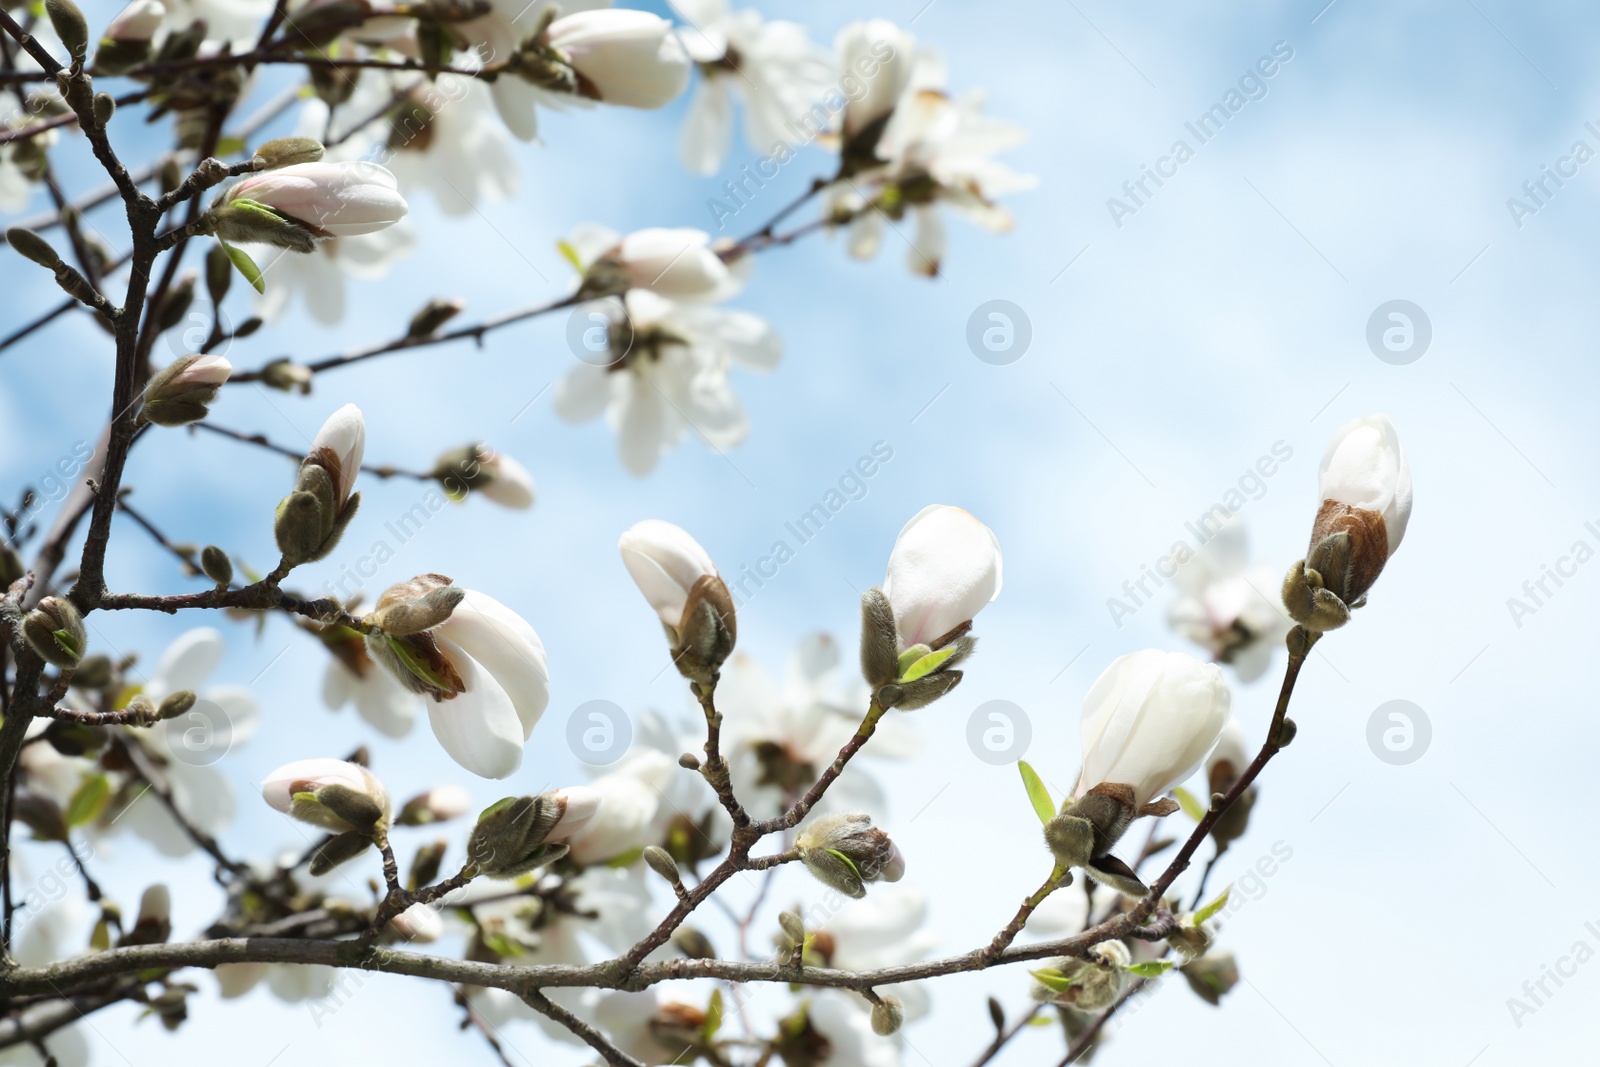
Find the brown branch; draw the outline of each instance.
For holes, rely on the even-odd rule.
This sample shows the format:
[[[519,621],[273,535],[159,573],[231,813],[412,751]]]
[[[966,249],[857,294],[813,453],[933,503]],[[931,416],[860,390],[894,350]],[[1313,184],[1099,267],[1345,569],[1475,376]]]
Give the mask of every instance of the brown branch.
[[[599,1031],[551,1000],[536,988],[524,994],[522,998],[526,1004],[560,1024],[591,1047],[612,1067],[645,1067],[642,1063],[616,1047]]]

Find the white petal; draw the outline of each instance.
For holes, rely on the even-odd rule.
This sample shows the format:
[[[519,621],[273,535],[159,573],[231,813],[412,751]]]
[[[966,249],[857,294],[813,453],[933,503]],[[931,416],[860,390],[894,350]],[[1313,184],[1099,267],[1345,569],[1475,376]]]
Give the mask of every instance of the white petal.
[[[680,155],[684,164],[692,173],[708,176],[716,173],[727,153],[731,130],[731,95],[723,78],[715,75],[704,75],[691,100],[680,136]]]
[[[455,666],[467,689],[448,701],[428,700],[430,724],[437,739],[452,759],[469,771],[482,777],[496,779],[508,777],[520,767],[525,736],[515,707],[506,692],[460,648],[440,636],[437,643]]]
[[[530,735],[549,702],[549,683],[545,649],[534,628],[518,615],[488,595],[469,590],[449,619],[434,630],[436,636],[454,643],[483,668],[512,702],[521,725],[523,741]]]

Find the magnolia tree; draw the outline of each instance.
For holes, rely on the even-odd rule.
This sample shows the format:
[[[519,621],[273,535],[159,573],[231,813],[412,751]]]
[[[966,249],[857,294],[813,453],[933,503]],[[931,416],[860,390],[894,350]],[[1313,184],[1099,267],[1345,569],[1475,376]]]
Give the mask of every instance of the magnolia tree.
[[[1025,762],[1019,776],[1038,816],[1041,880],[992,939],[952,956],[931,955],[907,859],[874,815],[876,788],[857,757],[906,755],[908,734],[980,663],[974,619],[1002,592],[1002,554],[996,535],[966,510],[937,503],[910,517],[861,609],[858,682],[842,683],[837,646],[818,636],[799,648],[786,692],[740,654],[735,602],[714,561],[687,530],[653,519],[620,533],[621,561],[663,626],[666,652],[704,715],[692,737],[642,719],[633,749],[589,783],[503,799],[478,812],[456,786],[394,798],[366,755],[307,750],[260,783],[263,803],[310,828],[312,846],[289,856],[246,856],[228,836],[227,777],[181,756],[190,720],[227,723],[229,745],[245,742],[259,716],[247,691],[208,683],[225,651],[217,629],[189,630],[146,673],[91,638],[93,613],[140,611],[253,620],[284,616],[328,652],[325,699],[402,738],[425,709],[439,757],[487,780],[513,776],[550,700],[541,638],[511,605],[432,572],[392,585],[371,604],[295,595],[290,583],[359,526],[362,477],[410,477],[511,508],[533,504],[532,479],[514,459],[477,444],[447,452],[426,472],[365,465],[362,411],[339,406],[304,453],[212,423],[209,408],[235,382],[337,397],[339,369],[386,354],[470,339],[557,309],[592,309],[597,353],[559,383],[556,410],[572,422],[607,415],[625,467],[643,475],[692,428],[718,448],[746,430],[729,369],[774,367],[781,347],[768,323],[725,305],[747,282],[758,254],[818,232],[843,231],[852,255],[872,255],[882,226],[912,219],[912,269],[938,273],[945,208],[999,231],[1010,223],[997,198],[1029,182],[990,157],[1020,134],[945,91],[943,62],[890,22],[847,25],[830,53],[798,26],[699,0],[670,21],[644,11],[488,0],[278,2],[137,0],[101,28],[67,0],[0,8],[0,210],[21,211],[42,191],[55,206],[8,228],[9,248],[51,274],[64,296],[41,314],[8,301],[9,346],[63,314],[92,317],[116,352],[107,428],[47,525],[35,493],[9,514],[0,571],[0,805],[4,847],[0,1046],[55,1064],[85,1060],[78,1022],[103,1007],[133,1001],[177,1029],[205,970],[228,999],[263,983],[285,1000],[314,996],[331,968],[375,970],[448,985],[468,1026],[504,1056],[498,1028],[525,1014],[612,1065],[890,1065],[937,977],[1028,964],[1033,1008],[1008,1014],[992,997],[985,1063],[1028,1024],[1060,1021],[1066,1063],[1093,1055],[1118,1007],[1171,969],[1215,1005],[1240,975],[1217,930],[1227,891],[1208,898],[1207,881],[1251,819],[1259,776],[1296,734],[1288,709],[1302,663],[1322,636],[1347,624],[1403,538],[1412,502],[1408,464],[1386,417],[1351,422],[1328,444],[1308,550],[1283,581],[1250,567],[1241,529],[1227,528],[1182,566],[1169,620],[1212,661],[1151,648],[1113,660],[1083,699],[1077,784],[1057,799]],[[692,91],[680,147],[688,169],[713,174],[727,154],[736,100],[764,176],[804,152],[826,162],[800,197],[740,240],[715,241],[697,229],[581,227],[558,245],[577,275],[566,297],[458,327],[459,302],[423,306],[402,335],[317,360],[273,359],[240,371],[227,358],[298,292],[316,321],[339,320],[346,277],[365,277],[410,243],[407,196],[448,187],[452,209],[515,187],[508,138],[534,139],[540,109],[662,106]],[[179,426],[288,454],[300,465],[273,518],[278,560],[261,574],[222,548],[178,545],[124,498],[124,468],[136,444]],[[193,939],[174,939],[168,887],[103,885],[85,844],[128,830],[167,857],[203,851],[226,902]],[[203,589],[154,593],[109,591],[103,576],[119,511],[180,559]],[[62,932],[19,890],[22,833],[61,853],[90,922]],[[1226,665],[1248,681],[1268,670],[1276,644],[1288,647],[1282,685],[1266,735],[1252,738],[1231,715]],[[770,879],[795,863],[833,894],[822,910],[764,908]],[[110,183],[71,201],[58,180],[57,149],[81,138]],[[214,328],[178,360],[158,366],[155,344],[199,299],[212,303]],[[133,115],[171,131],[171,147],[152,160],[125,161],[118,148]],[[783,991],[789,1007],[733,1030],[722,1018],[756,984]],[[749,873],[764,889],[737,912],[718,891]],[[114,202],[126,226],[90,229],[83,212]],[[338,868],[370,876],[370,896],[342,894]],[[727,917],[737,946],[706,936],[707,911]],[[404,829],[462,824],[419,847]],[[1024,988],[1014,968],[994,975],[996,993]],[[256,143],[275,121],[302,132]],[[237,329],[220,309],[251,301]],[[712,204],[742,209],[739,184]]]

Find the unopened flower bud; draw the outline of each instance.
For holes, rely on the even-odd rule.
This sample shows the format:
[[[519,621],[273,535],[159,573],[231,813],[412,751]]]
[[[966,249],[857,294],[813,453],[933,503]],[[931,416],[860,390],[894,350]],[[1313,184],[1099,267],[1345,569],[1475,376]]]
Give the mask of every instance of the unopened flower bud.
[[[678,764],[686,770],[695,771],[699,771],[701,766],[699,758],[692,753],[685,753],[679,755]]]
[[[1096,959],[1090,960],[1067,957],[1054,960],[1045,968],[1031,972],[1037,983],[1032,992],[1036,1000],[1070,1006],[1086,1012],[1098,1011],[1110,1006],[1121,992],[1127,975],[1124,969],[1131,961],[1131,953],[1121,941],[1106,941],[1095,945],[1091,951]]]
[[[585,787],[571,787],[531,797],[506,798],[483,811],[467,843],[468,857],[481,873],[492,878],[513,878],[558,859],[568,851],[567,840],[591,818],[599,804],[599,795]]]
[[[420,847],[414,857],[408,876],[407,887],[413,891],[432,884],[437,880],[448,845],[445,840],[441,839],[430,844]]]
[[[205,263],[205,277],[208,294],[213,303],[220,303],[226,295],[231,285],[234,269],[225,249],[220,243],[213,243],[207,253]]]
[[[357,831],[349,831],[329,838],[316,847],[310,857],[308,867],[310,875],[320,877],[346,862],[365,853],[373,844],[371,836]]]
[[[314,374],[309,367],[296,363],[286,357],[268,362],[261,371],[263,382],[269,386],[286,392],[297,391],[304,395],[309,395]]]
[[[422,633],[446,621],[465,598],[466,590],[449,584],[436,584],[413,599],[395,599],[372,615],[373,622],[386,633],[401,636]],[[438,578],[443,576],[427,575],[417,579]]]
[[[258,147],[254,153],[255,157],[263,161],[264,169],[274,169],[321,160],[324,153],[324,146],[314,138],[292,136],[271,140]]]
[[[142,42],[148,44],[159,28],[166,14],[166,9],[161,0],[133,0],[108,25],[101,43],[103,48],[107,41],[122,43]]]
[[[389,815],[388,797],[381,783],[365,767],[346,761],[323,758],[292,762],[277,769],[262,782],[263,798],[274,808],[304,822],[340,834],[354,831],[370,835],[382,829],[387,823]]]
[[[233,566],[226,553],[216,545],[207,545],[200,552],[200,567],[204,574],[220,586],[227,586],[233,579]]]
[[[144,389],[142,415],[149,422],[168,427],[182,426],[205,418],[208,406],[231,374],[232,367],[228,360],[217,354],[188,354],[177,359],[152,377]]]
[[[114,114],[116,107],[116,100],[108,93],[101,92],[95,94],[92,101],[92,110],[96,124],[102,127],[106,126]]]
[[[675,931],[672,937],[673,944],[689,959],[716,959],[716,953],[708,937],[698,929],[685,925]]]
[[[198,697],[192,690],[179,690],[162,699],[157,712],[158,719],[169,720],[184,714],[194,707]]]
[[[839,814],[820,818],[806,826],[796,838],[796,846],[807,869],[821,881],[853,898],[865,896],[865,884],[878,881],[896,882],[902,877],[905,867],[904,860],[887,834],[872,826],[870,817],[860,814]]]
[[[534,503],[534,490],[532,478],[527,469],[515,460],[480,443],[445,453],[437,461],[432,475],[452,498],[460,500],[475,492],[500,505],[515,509],[526,509]]]
[[[425,305],[410,321],[407,336],[413,338],[429,338],[465,308],[465,301],[458,299],[436,299]]]
[[[156,315],[156,323],[159,330],[164,331],[180,324],[192,303],[198,273],[191,271],[184,274],[171,288],[164,298]]]
[[[442,785],[412,798],[405,803],[395,821],[399,825],[417,826],[446,821],[464,816],[471,808],[471,798],[466,789],[457,785]]]
[[[444,923],[436,909],[425,903],[417,902],[391,920],[390,925],[394,932],[403,940],[420,943],[429,943],[438,940],[444,933]]]
[[[874,1032],[880,1036],[889,1036],[895,1034],[904,1022],[904,1008],[899,998],[889,995],[881,995],[873,1004],[871,1012],[871,1025]]]
[[[61,258],[52,245],[33,231],[22,227],[11,227],[6,232],[6,242],[20,254],[39,265],[51,270],[55,269],[61,262]]]
[[[73,688],[85,690],[98,690],[108,688],[115,679],[115,671],[109,657],[100,654],[85,657],[80,661],[71,681]]]
[[[360,409],[349,403],[327,418],[300,468],[295,490],[279,504],[273,531],[284,560],[292,566],[322,559],[332,551],[359,507],[360,494],[352,492],[364,453],[365,429]]]
[[[660,520],[645,520],[624,533],[618,544],[625,564],[646,599],[657,612],[672,645],[675,665],[685,677],[709,685],[733,650],[737,636],[736,617],[732,597],[706,551],[683,529]]]
[[[643,858],[646,864],[656,873],[671,884],[676,886],[681,884],[681,875],[677,863],[665,849],[653,845],[646,847],[643,851]]]
[[[87,55],[89,33],[86,20],[82,12],[72,0],[44,0],[45,11],[57,36],[68,50],[75,66],[80,65]]]
[[[322,162],[298,163],[249,175],[230,188],[204,216],[208,231],[230,242],[269,244],[301,253],[310,253],[319,239],[372,233],[397,223],[408,211],[393,174],[380,165],[368,161]]]
[[[780,929],[791,945],[804,943],[806,933],[803,921],[798,914],[790,911],[784,911],[779,914],[778,919]]]
[[[134,927],[121,939],[120,946],[166,943],[171,932],[170,910],[171,902],[169,889],[161,883],[146,888],[141,898],[138,915]]]
[[[81,659],[87,643],[86,631],[77,608],[67,599],[53,596],[42,599],[37,606],[23,618],[23,633],[28,643],[40,656],[53,665],[66,669],[74,668]]]
[[[1223,951],[1209,953],[1182,966],[1180,970],[1192,990],[1209,1004],[1216,1006],[1224,995],[1231,991],[1241,978],[1233,953]]]

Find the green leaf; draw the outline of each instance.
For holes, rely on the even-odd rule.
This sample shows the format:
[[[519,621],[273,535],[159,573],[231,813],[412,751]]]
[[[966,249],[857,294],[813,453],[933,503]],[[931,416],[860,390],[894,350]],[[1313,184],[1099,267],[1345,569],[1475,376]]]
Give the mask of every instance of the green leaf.
[[[1231,891],[1231,885],[1223,890],[1221,894],[1194,914],[1194,922],[1197,927],[1216,914],[1227,904]]]
[[[413,653],[411,646],[391,634],[385,634],[384,638],[390,648],[401,662],[412,674],[433,686],[447,693],[455,691],[455,684],[433,670],[430,665]]]
[[[1033,1027],[1057,1025],[1058,1020],[1054,1017],[1042,1013],[1034,1016],[1028,1020],[1027,1025]]]
[[[1173,962],[1166,960],[1151,960],[1127,965],[1124,970],[1139,977],[1149,979],[1158,977],[1173,968]]]
[[[899,654],[897,666],[897,677],[904,675],[914,663],[932,651],[929,645],[919,643],[908,648]]]
[[[558,251],[564,259],[568,261],[579,274],[585,273],[585,268],[575,247],[565,240],[561,240],[556,243]]]
[[[52,635],[61,649],[74,657],[81,657],[82,650],[79,646],[75,636],[70,630],[62,629],[54,631]]]
[[[714,1038],[720,1026],[723,1015],[723,1000],[720,989],[714,989],[711,995],[702,1029],[702,1037],[708,1043]]]
[[[1031,804],[1042,823],[1048,824],[1056,815],[1056,809],[1048,789],[1034,770],[1026,761],[1019,760],[1017,764]]]
[[[606,866],[612,868],[626,868],[641,858],[643,854],[643,845],[617,855],[607,862]]]
[[[111,786],[108,778],[101,774],[93,774],[85,778],[74,793],[66,809],[65,818],[69,828],[75,828],[90,823],[103,812],[111,796]]]
[[[862,876],[858,866],[851,858],[842,852],[834,849],[824,850],[844,863],[849,870],[853,872],[858,879],[865,880]]]
[[[931,652],[918,659],[908,668],[904,670],[898,681],[903,684],[915,681],[932,673],[945,663],[958,650],[952,645],[937,651]]]
[[[1045,988],[1054,994],[1064,992],[1073,986],[1074,980],[1052,967],[1029,971],[1031,976]]]
[[[98,920],[93,929],[89,945],[90,950],[96,952],[108,951],[111,946],[111,942],[109,921],[104,917]]]
[[[257,292],[264,294],[265,290],[263,274],[248,254],[242,250],[225,242],[219,241],[233,266],[240,272]]]
[[[1177,787],[1172,792],[1185,813],[1197,822],[1201,821],[1207,813],[1207,808],[1198,801],[1192,794],[1182,787]]]

